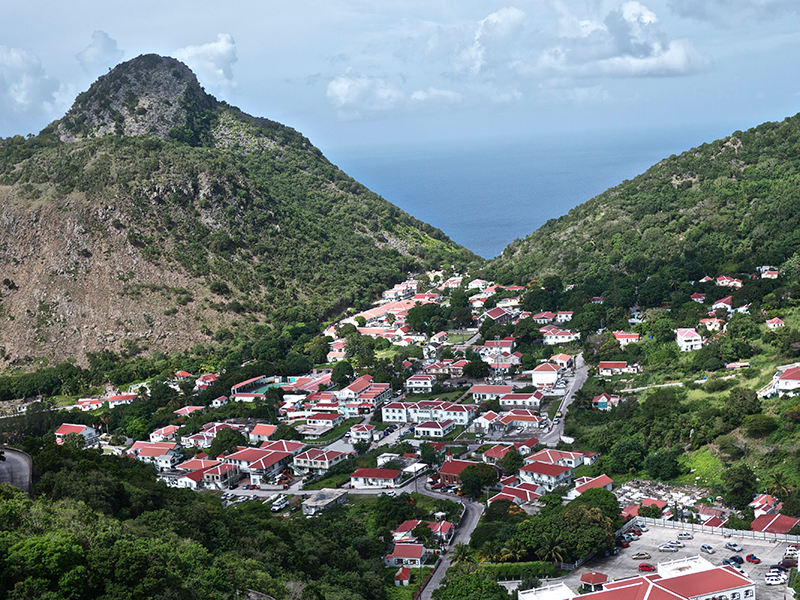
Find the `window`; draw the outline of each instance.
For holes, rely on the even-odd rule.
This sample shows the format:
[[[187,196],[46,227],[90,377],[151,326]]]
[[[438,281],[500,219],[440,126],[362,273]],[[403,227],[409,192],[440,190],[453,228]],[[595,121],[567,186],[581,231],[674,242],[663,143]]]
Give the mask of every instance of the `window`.
[[[754,596],[754,590],[752,589],[748,589],[744,591],[744,596],[745,598],[749,598]]]

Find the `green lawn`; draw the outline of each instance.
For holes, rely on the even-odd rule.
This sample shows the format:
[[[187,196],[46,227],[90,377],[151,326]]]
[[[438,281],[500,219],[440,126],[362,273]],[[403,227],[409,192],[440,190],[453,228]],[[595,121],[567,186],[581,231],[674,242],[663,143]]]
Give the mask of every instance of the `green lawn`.
[[[695,471],[682,476],[677,479],[677,483],[692,484],[696,484],[704,486],[708,485],[721,484],[720,474],[723,469],[722,463],[705,447],[690,453],[683,454],[680,459],[680,464],[690,470],[694,469]]]
[[[551,401],[551,404],[548,409],[548,415],[551,421],[555,418],[555,416],[559,409],[560,405],[560,399],[555,399]]]
[[[471,338],[475,334],[454,334],[448,333],[448,337],[447,342],[449,344],[456,345],[460,345],[464,343]]]

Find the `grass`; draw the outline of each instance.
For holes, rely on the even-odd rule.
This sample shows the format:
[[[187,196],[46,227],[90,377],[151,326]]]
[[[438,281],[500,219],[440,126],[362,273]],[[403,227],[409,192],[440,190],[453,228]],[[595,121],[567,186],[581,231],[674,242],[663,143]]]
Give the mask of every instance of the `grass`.
[[[560,400],[556,399],[557,400],[553,400],[548,408],[548,415],[551,422],[554,418],[559,409],[560,405]]]
[[[390,348],[388,349],[380,350],[375,352],[375,357],[378,359],[385,359],[392,360],[399,352],[399,350]]]
[[[475,334],[452,334],[448,333],[447,343],[453,345],[460,345],[464,343],[471,338]]]
[[[680,458],[681,466],[689,470],[694,470],[694,471],[681,476],[675,481],[685,484],[697,484],[705,486],[711,486],[717,484],[721,484],[720,474],[723,470],[723,466],[720,460],[710,452],[706,446],[691,453],[683,454]]]
[[[322,479],[312,483],[304,484],[303,488],[309,490],[316,490],[326,488],[337,488],[350,481],[351,474],[346,474],[345,473],[327,476]]]
[[[390,568],[386,568],[386,600],[413,600],[414,595],[422,581],[424,581],[432,569],[429,566],[420,568],[412,568],[410,584],[407,586],[394,586],[394,577],[398,569]]]

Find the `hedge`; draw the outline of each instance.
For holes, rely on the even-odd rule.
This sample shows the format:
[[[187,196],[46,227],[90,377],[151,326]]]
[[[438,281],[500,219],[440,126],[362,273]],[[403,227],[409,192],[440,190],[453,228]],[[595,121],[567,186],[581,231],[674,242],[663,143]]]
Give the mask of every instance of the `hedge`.
[[[561,571],[557,566],[551,563],[542,561],[535,561],[531,562],[509,563],[485,564],[481,565],[481,570],[485,572],[495,579],[500,580],[519,580],[531,578],[542,578],[546,577],[551,578],[559,576]]]

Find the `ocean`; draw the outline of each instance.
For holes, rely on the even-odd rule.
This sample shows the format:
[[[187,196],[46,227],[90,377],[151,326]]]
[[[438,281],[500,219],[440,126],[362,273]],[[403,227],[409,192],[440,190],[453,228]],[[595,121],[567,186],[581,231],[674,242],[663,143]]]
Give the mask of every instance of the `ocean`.
[[[642,133],[622,137],[588,135],[584,138],[565,136],[555,139],[489,143],[484,142],[432,145],[421,147],[340,149],[333,153],[337,166],[355,179],[412,215],[440,229],[455,241],[485,258],[496,257],[513,239],[527,236],[550,219],[566,214],[569,210],[626,179],[631,179],[669,155],[681,152],[699,144],[697,132],[677,132],[673,134]]]

